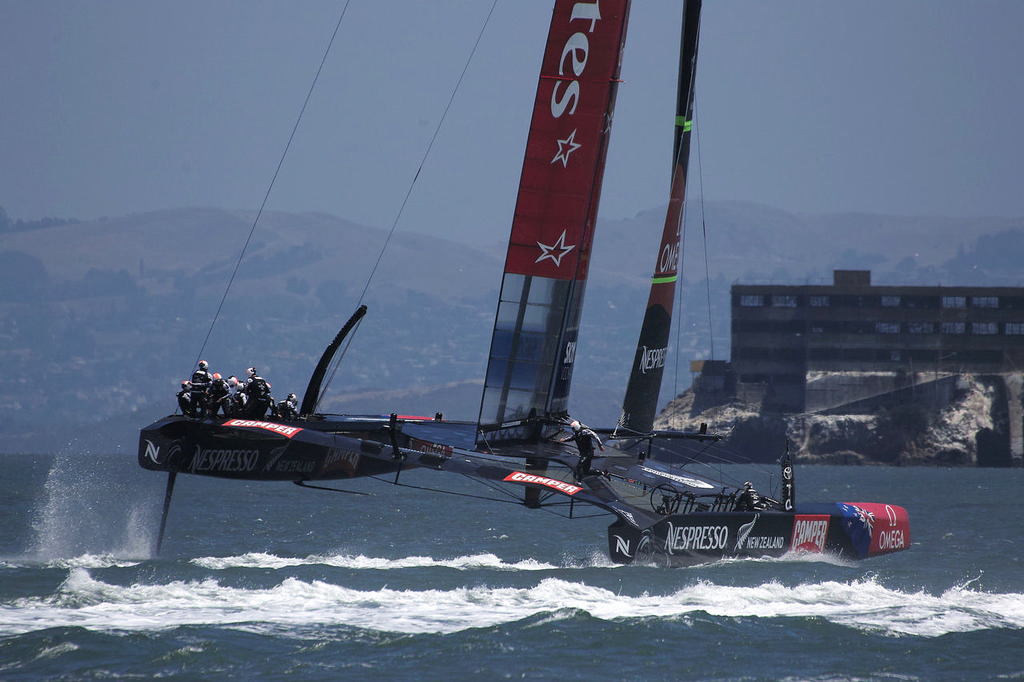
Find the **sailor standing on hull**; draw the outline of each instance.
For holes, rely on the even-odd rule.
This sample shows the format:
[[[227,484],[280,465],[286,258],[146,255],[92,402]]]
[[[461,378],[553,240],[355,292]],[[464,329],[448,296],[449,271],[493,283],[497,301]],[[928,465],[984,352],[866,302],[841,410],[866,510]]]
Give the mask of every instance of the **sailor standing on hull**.
[[[579,454],[579,458],[575,472],[575,478],[577,482],[587,475],[606,475],[605,471],[591,469],[591,463],[595,454],[594,441],[600,450],[604,449],[600,439],[594,431],[577,420],[572,420],[569,425],[573,433],[559,442],[565,442],[571,439],[575,442]]]
[[[206,416],[207,397],[207,392],[212,382],[213,378],[208,369],[208,364],[206,360],[201,360],[191,379],[191,396],[192,416],[198,417],[202,417]]]

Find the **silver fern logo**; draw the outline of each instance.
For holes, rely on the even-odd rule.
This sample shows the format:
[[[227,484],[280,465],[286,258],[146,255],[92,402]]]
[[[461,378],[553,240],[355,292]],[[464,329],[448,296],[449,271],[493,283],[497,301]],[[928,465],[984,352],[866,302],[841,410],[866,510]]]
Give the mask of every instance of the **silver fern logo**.
[[[735,551],[741,551],[744,547],[748,538],[754,527],[759,517],[758,513],[750,522],[742,525],[738,530]]]

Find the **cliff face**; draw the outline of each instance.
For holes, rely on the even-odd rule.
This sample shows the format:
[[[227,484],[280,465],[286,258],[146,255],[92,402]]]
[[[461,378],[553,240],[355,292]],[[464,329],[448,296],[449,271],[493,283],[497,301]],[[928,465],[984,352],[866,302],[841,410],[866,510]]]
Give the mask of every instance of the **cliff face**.
[[[725,435],[725,445],[737,453],[756,461],[775,461],[788,445],[796,460],[805,463],[961,466],[1021,466],[1020,375],[977,376],[964,374],[956,377],[948,397],[939,403],[905,402],[878,405],[866,413],[820,413],[786,414],[763,411],[759,404],[736,399],[701,411],[694,411],[694,405],[703,402],[690,389],[671,402],[655,422],[655,428],[692,429],[700,422],[706,422],[710,431]]]

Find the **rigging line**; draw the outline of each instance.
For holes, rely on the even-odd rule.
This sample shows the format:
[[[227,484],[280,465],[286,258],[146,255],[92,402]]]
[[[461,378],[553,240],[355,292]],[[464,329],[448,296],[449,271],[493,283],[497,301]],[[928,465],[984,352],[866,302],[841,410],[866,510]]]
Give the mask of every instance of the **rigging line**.
[[[482,39],[484,33],[492,16],[498,0],[493,0],[492,6],[486,17],[471,51],[456,84],[451,93],[445,108],[406,192],[383,245],[369,274],[357,302],[357,306],[362,304],[369,288],[389,246],[422,170],[451,108],[452,104]],[[326,392],[338,370],[348,348],[348,343],[334,359],[327,379],[321,392],[321,396]],[[350,335],[349,343],[354,335]]]
[[[269,198],[270,194],[282,167],[303,116],[325,64],[329,53],[337,35],[351,0],[346,0],[315,75],[307,93],[296,120],[256,215],[247,238],[240,252],[224,292],[196,358],[196,364],[203,354],[211,336],[215,325],[220,315],[241,264]]]
[[[367,477],[389,485],[406,488],[438,493],[447,494],[460,497],[464,497],[502,503],[519,504],[523,504],[517,499],[501,499],[479,495],[477,495],[438,488],[402,483],[371,475]],[[494,489],[499,492],[505,492],[498,489]]]
[[[450,110],[455,97],[458,92],[482,39],[484,33],[494,12],[498,0],[494,0],[455,86],[452,90],[448,101],[412,180],[405,194],[387,237],[360,295],[358,303],[361,304],[388,247],[422,170]]]
[[[675,357],[673,381],[673,392],[674,396],[679,396],[679,371],[682,348],[683,315],[685,311],[683,300],[684,292],[683,283],[685,276],[685,245],[686,223],[689,201],[685,199],[682,206],[681,229],[678,260],[678,270],[676,286],[676,311],[675,318],[676,330]]]
[[[708,314],[708,331],[711,361],[715,361],[713,320],[712,318],[709,255],[703,187],[702,159],[699,127],[696,132],[697,144],[698,180],[700,188],[699,192],[701,205],[700,215],[703,239],[706,289],[706,299]]]

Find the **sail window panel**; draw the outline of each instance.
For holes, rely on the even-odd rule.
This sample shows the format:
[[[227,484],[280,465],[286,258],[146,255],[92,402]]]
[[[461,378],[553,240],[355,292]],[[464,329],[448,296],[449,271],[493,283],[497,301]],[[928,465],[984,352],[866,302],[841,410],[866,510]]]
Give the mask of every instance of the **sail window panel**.
[[[499,301],[518,301],[521,299],[523,290],[527,279],[525,275],[510,273],[505,273],[502,282]]]
[[[551,370],[550,363],[524,362],[510,362],[499,359],[492,359],[488,366],[487,375],[484,382],[487,387],[507,387],[512,390],[521,390],[533,392],[546,386]]]
[[[502,420],[506,420],[527,417],[532,411],[536,414],[542,414],[544,411],[544,403],[543,396],[538,396],[532,392],[524,391],[509,391],[506,398]]]
[[[495,325],[495,329],[506,330],[513,330],[518,327],[525,331],[541,333],[549,332],[556,333],[560,327],[564,307],[560,306],[527,304],[523,307],[517,302],[507,301],[499,304]],[[518,324],[521,317],[521,326]]]
[[[567,280],[562,280],[543,277],[534,277],[532,280],[527,300],[528,304],[554,306],[556,302],[561,302],[568,299],[567,293],[570,287],[571,282]]]
[[[551,357],[551,342],[544,334],[534,333],[519,333],[507,330],[495,330],[492,343],[491,356],[492,360],[504,359],[517,361],[540,362]]]
[[[506,359],[510,357],[515,334],[509,330],[495,329],[492,336],[492,342],[490,354],[491,364],[500,359]]]
[[[512,390],[528,391],[531,393],[543,391],[548,382],[551,372],[551,365],[546,363],[516,362],[512,364],[512,372],[509,376],[508,387]]]
[[[505,391],[500,388],[486,388],[483,394],[480,423],[485,424],[492,424],[528,416],[533,408],[535,415],[543,412],[543,397],[537,398],[532,392],[522,391]]]
[[[560,329],[564,310],[564,306],[541,305],[530,305],[524,306],[522,327],[523,331],[536,331],[556,335]]]

